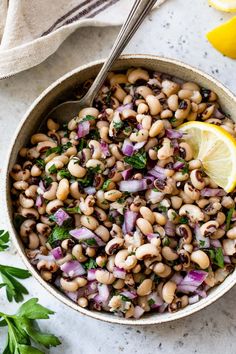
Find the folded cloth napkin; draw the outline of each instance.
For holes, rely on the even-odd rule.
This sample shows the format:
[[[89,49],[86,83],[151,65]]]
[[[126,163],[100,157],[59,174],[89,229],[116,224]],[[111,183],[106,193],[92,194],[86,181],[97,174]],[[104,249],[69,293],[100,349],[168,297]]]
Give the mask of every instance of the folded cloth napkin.
[[[32,67],[40,63],[56,51],[62,42],[79,27],[92,26],[103,26],[120,25],[125,20],[134,0],[38,0],[0,0],[0,78],[5,78]],[[157,6],[158,6],[166,0],[157,0]]]

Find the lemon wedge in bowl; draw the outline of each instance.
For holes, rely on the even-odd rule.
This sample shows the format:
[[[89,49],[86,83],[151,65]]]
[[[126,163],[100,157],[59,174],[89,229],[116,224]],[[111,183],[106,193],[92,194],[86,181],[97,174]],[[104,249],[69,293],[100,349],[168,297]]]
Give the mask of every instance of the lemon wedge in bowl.
[[[192,147],[194,158],[201,160],[205,172],[217,185],[221,187],[227,192],[231,192],[236,186],[236,140],[227,131],[220,127],[212,124],[196,121],[182,124],[179,128],[184,134],[183,139]]]
[[[231,58],[236,59],[236,16],[231,19],[225,23],[217,27],[211,31],[207,33],[207,38],[212,45],[219,51],[224,55],[225,55]]]
[[[209,5],[217,9],[218,10],[228,12],[232,12],[236,11],[236,0],[208,0]]]

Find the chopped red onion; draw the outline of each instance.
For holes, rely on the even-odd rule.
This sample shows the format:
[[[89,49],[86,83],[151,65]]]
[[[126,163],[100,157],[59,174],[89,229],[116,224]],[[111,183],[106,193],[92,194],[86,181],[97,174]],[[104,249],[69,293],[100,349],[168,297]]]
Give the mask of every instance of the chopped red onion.
[[[220,241],[216,239],[210,239],[210,245],[216,248],[221,248],[222,246]]]
[[[176,273],[171,277],[170,281],[172,281],[178,285],[182,282],[183,278],[180,274],[181,273]]]
[[[72,260],[70,261],[69,261],[60,266],[60,269],[64,272],[70,277],[74,277],[84,275],[86,272],[82,265],[77,261]]]
[[[148,174],[157,178],[161,180],[165,180],[166,178],[166,170],[163,168],[157,165],[154,168],[148,171]]]
[[[120,113],[124,111],[122,110],[129,109],[133,109],[133,104],[131,103],[127,103],[129,104],[122,105],[117,108],[116,111],[120,112]]]
[[[132,180],[122,181],[118,183],[119,185],[119,190],[122,191],[126,191],[130,193],[134,193],[140,191],[146,190],[148,188],[147,181],[146,179],[142,179],[140,180]]]
[[[207,294],[205,290],[197,289],[196,288],[195,293],[199,295],[200,297],[205,298],[207,297]]]
[[[60,246],[57,247],[52,249],[50,252],[53,256],[55,259],[56,260],[63,258],[63,252]]]
[[[195,238],[198,243],[198,247],[201,248],[206,248],[210,247],[210,241],[209,237],[204,237],[201,232],[200,229],[199,225],[197,224],[195,224],[194,228],[194,232]]]
[[[168,304],[166,303],[162,303],[164,304],[160,306],[158,310],[159,313],[164,313],[164,312],[168,306]]]
[[[54,259],[53,255],[50,254],[46,255],[41,254],[37,254],[35,257],[35,260],[39,261],[44,260],[49,262],[53,262],[55,261],[55,257]]]
[[[131,291],[125,290],[121,292],[120,295],[124,296],[132,300],[136,298],[137,298],[137,294],[136,291]]]
[[[153,301],[155,302],[150,305],[150,306],[153,310],[154,309],[158,308],[163,305],[164,302],[163,301],[160,296],[158,296],[156,292],[154,292],[152,293],[147,296],[147,300],[150,301],[148,300],[152,300],[153,303]]]
[[[64,210],[60,208],[60,209],[57,210],[54,214],[55,219],[56,223],[60,226],[62,226],[65,221],[69,219],[70,219],[70,217]]]
[[[88,121],[83,121],[78,124],[78,129],[77,134],[78,138],[81,138],[87,135],[88,133],[89,135],[90,127],[90,122]]]
[[[212,116],[218,119],[222,119],[226,117],[225,116],[223,113],[221,113],[219,109],[215,108]]]
[[[135,144],[134,144],[133,148],[135,152],[136,151],[142,148],[146,143],[146,141],[142,142],[139,142]]]
[[[124,216],[124,221],[125,225],[126,233],[131,233],[133,230],[135,226],[136,221],[138,217],[138,214],[139,213],[128,210],[126,210]]]
[[[89,269],[87,272],[87,279],[88,281],[92,281],[96,280],[96,275],[95,277],[96,269]]]
[[[94,233],[85,227],[83,227],[81,228],[72,230],[69,232],[71,236],[79,240],[80,241],[85,241],[89,239],[94,239],[97,245],[98,246],[100,247],[105,245],[105,243]]]
[[[38,208],[42,206],[44,199],[42,196],[43,195],[38,195],[36,199],[35,206]]]
[[[124,180],[128,180],[132,175],[133,168],[132,170],[132,168],[128,168],[130,169],[127,169],[121,172],[121,174]]]
[[[114,266],[113,270],[113,274],[116,278],[121,279],[125,279],[126,275],[126,271],[122,268],[121,268]]]
[[[231,261],[229,256],[224,256],[224,263],[227,264],[231,264]]]
[[[98,282],[96,281],[89,281],[86,287],[86,295],[88,295],[96,293],[98,289]]]
[[[198,270],[192,270],[190,271],[189,271],[182,281],[178,284],[177,289],[177,291],[185,293],[193,292],[203,283],[206,278],[208,274],[207,272]]]
[[[134,317],[135,319],[139,319],[143,314],[145,312],[143,308],[139,306],[135,306],[134,309]]]
[[[205,188],[201,190],[201,196],[204,197],[218,197],[225,196],[226,194],[226,193],[223,189],[217,188]]]
[[[170,139],[179,139],[183,137],[183,133],[180,131],[179,131],[172,129],[166,129],[165,132],[166,132],[166,136]]]
[[[193,304],[199,301],[200,299],[198,294],[191,296],[188,298],[189,304]]]
[[[98,291],[101,302],[104,304],[107,302],[110,296],[110,291],[108,285],[104,284],[98,284]]]
[[[181,162],[182,161],[178,161],[174,163],[173,168],[176,172],[177,171],[181,169],[185,166],[185,163]]]
[[[168,220],[167,221],[164,227],[166,235],[172,237],[176,236],[175,235],[175,231],[176,227],[174,223]]]
[[[65,293],[67,296],[68,297],[69,297],[72,301],[77,302],[78,296],[77,290],[76,292],[71,292],[65,291]]]
[[[134,151],[134,148],[132,143],[129,139],[125,139],[122,147],[122,151],[124,155],[128,156],[132,156]]]
[[[110,153],[108,145],[105,141],[101,140],[100,145],[101,145],[101,149],[103,153],[105,156],[106,157],[110,156]]]
[[[96,189],[97,188],[93,187],[89,186],[91,187],[85,187],[84,190],[86,194],[91,195],[95,194],[96,193]]]
[[[160,235],[157,233],[151,233],[147,235],[147,238],[148,242],[152,242],[150,241],[155,238],[160,238]]]
[[[140,123],[138,124],[137,125],[137,129],[139,130],[143,129],[142,124]]]
[[[41,189],[43,193],[40,194],[43,194],[46,190],[43,180],[40,180],[39,184],[39,188]]]

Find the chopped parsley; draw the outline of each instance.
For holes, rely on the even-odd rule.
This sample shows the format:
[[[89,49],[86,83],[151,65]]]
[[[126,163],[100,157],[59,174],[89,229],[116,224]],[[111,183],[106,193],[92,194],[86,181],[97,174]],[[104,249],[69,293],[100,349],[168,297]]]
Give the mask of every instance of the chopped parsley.
[[[207,252],[208,252],[212,262],[214,264],[221,268],[225,267],[224,266],[224,258],[222,248],[216,248],[214,249],[208,249]]]
[[[90,258],[87,262],[83,263],[83,266],[86,270],[93,269],[97,268],[98,266],[95,260],[96,259]]]
[[[47,149],[46,153],[46,157],[53,153],[55,153],[60,154],[60,153],[65,151],[71,147],[72,147],[72,143],[71,142],[67,142],[66,144],[61,145],[51,148]]]
[[[49,237],[47,242],[48,242],[52,247],[55,242],[60,241],[67,239],[71,237],[69,233],[70,230],[66,227],[62,226],[55,226],[52,231],[52,232]]]
[[[226,221],[226,230],[227,232],[230,228],[231,220],[235,209],[234,208],[230,208],[227,214]]]
[[[189,173],[189,166],[187,162],[182,158],[181,157],[177,157],[176,160],[181,162],[184,163],[184,167],[181,169],[181,173],[184,174]]]
[[[200,240],[199,243],[199,247],[204,247],[205,245],[205,241],[204,240]]]
[[[163,240],[162,242],[163,246],[169,246],[170,244],[170,239],[166,236]]]
[[[79,123],[86,121],[96,120],[95,119],[97,118],[91,115],[86,115]]]
[[[45,186],[47,187],[45,188],[49,187],[49,186],[53,181],[53,179],[51,177],[45,176],[43,178]]]
[[[188,218],[183,216],[184,217],[180,217],[179,219],[179,223],[182,224],[188,224]]]
[[[118,122],[114,121],[113,124],[113,125],[116,131],[117,130],[118,130],[122,128],[124,124],[123,121],[116,121]]]
[[[48,170],[50,173],[50,174],[54,174],[57,173],[57,169],[54,163]]]
[[[102,190],[106,190],[109,186],[109,185],[112,181],[109,179],[105,181],[102,186]]]
[[[95,239],[93,238],[89,239],[82,241],[84,242],[89,246],[97,246],[97,243]]]
[[[69,213],[72,214],[77,214],[75,213],[80,214],[82,214],[81,210],[79,206],[75,206],[77,207],[67,208],[64,209],[64,210]]]
[[[127,163],[137,169],[144,169],[146,167],[147,161],[147,157],[146,152],[139,152],[134,155],[129,157],[125,157],[124,160]]]
[[[38,159],[36,160],[36,164],[40,169],[44,169],[46,164],[44,160],[42,159]]]
[[[69,171],[65,169],[63,169],[58,172],[58,173],[60,177],[60,178],[64,178],[71,179],[72,177]]]
[[[157,207],[159,211],[164,212],[162,213],[166,213],[168,209],[168,208],[162,205],[158,205],[158,207]]]
[[[77,150],[78,152],[84,149],[87,145],[86,140],[84,138],[80,138],[79,140],[79,144],[75,147],[77,147]]]
[[[155,303],[156,302],[152,299],[150,299],[149,298],[148,303],[151,308]]]
[[[131,299],[129,299],[129,298],[125,296],[120,294],[121,300],[124,301],[131,301]]]

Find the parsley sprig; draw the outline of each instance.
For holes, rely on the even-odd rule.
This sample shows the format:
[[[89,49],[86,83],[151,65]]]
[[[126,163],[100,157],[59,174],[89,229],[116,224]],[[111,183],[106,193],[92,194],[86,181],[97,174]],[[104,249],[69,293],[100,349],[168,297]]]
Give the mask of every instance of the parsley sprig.
[[[59,345],[61,342],[55,335],[41,332],[40,328],[35,320],[42,319],[49,319],[49,315],[55,314],[54,312],[40,305],[37,298],[32,298],[23,304],[19,309],[15,315],[11,315],[0,312],[0,327],[8,327],[8,331],[7,342],[3,354],[44,354],[45,352],[32,346],[32,342],[37,344],[46,348]]]
[[[9,234],[8,232],[4,230],[0,230],[0,252],[4,251],[8,248],[9,238]]]
[[[139,152],[134,155],[129,157],[125,157],[124,160],[127,163],[137,169],[144,169],[146,167],[147,161],[147,157],[146,152]]]
[[[16,279],[25,279],[30,277],[31,275],[29,271],[24,269],[14,267],[0,264],[0,275],[2,279],[2,283],[0,283],[0,288],[5,287],[8,301],[12,303],[13,299],[17,302],[19,302],[23,300],[24,299],[24,295],[28,294],[28,290]]]

